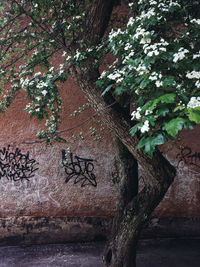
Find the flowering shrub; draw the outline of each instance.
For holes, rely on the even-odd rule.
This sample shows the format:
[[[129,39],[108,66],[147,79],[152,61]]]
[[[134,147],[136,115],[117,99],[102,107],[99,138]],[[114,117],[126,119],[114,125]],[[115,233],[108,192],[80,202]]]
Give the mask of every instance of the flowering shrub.
[[[136,3],[130,3],[131,15],[126,25],[123,29],[111,30],[107,43],[110,52],[118,58],[108,72],[103,72],[97,84],[102,87],[106,87],[103,95],[109,91],[116,95],[120,95],[127,93],[132,96],[132,102],[133,110],[131,114],[135,124],[129,132],[133,137],[136,133],[140,136],[140,140],[137,149],[142,148],[151,156],[156,146],[167,142],[170,138],[174,138],[182,128],[188,129],[192,129],[194,125],[200,123],[200,49],[199,45],[200,35],[200,14],[196,12],[197,5],[197,1],[165,0],[141,0]]]
[[[64,1],[58,1],[46,0],[42,1],[36,0],[30,1],[18,0],[0,1],[0,86],[1,90],[0,111],[6,111],[15,97],[17,91],[23,89],[26,93],[29,103],[24,110],[30,114],[30,117],[36,116],[39,120],[46,119],[47,130],[38,132],[37,137],[44,138],[49,142],[53,139],[60,140],[56,133],[60,119],[59,113],[61,109],[62,102],[59,93],[59,83],[63,83],[67,80],[65,63],[71,58],[64,50],[67,47],[65,42],[70,42],[77,37],[75,33],[78,27],[84,19],[84,14],[85,2],[82,1],[83,4],[74,3],[74,0]],[[55,53],[62,58],[63,64],[56,66],[53,57]],[[80,12],[83,16],[78,16]],[[38,73],[38,66],[40,70]]]
[[[87,10],[90,0],[79,1],[39,0],[10,0],[0,2],[0,86],[2,98],[0,102],[0,111],[5,111],[10,105],[18,90],[24,89],[30,101],[25,110],[40,119],[46,118],[47,131],[40,132],[37,137],[55,138],[58,127],[61,104],[58,82],[65,82],[67,78],[66,71],[69,64],[81,65],[90,56],[98,67],[102,61],[102,56],[106,53],[113,54],[116,58],[115,62],[110,66],[109,70],[103,72],[96,83],[104,89],[102,96],[109,92],[118,97],[124,94],[131,95],[132,117],[134,124],[130,131],[131,136],[137,134],[139,138],[138,149],[143,148],[145,152],[152,156],[155,147],[166,142],[171,138],[175,138],[181,129],[191,129],[200,122],[200,52],[199,48],[200,30],[200,12],[197,0],[150,0],[129,1],[130,15],[127,24],[120,28],[111,30],[102,43],[95,47],[90,41],[80,37],[84,35],[84,23],[87,17]],[[57,53],[62,54],[63,63],[56,67],[52,58]],[[7,89],[7,84],[11,84],[11,88]]]

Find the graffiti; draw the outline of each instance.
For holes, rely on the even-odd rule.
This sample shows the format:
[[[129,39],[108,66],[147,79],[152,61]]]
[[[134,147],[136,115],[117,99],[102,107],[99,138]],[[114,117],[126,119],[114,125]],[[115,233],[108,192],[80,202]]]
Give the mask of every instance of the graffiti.
[[[12,181],[8,183],[0,183],[0,189],[1,193],[3,193],[5,197],[4,201],[0,201],[0,212],[8,215],[13,213],[13,199],[15,199],[14,205],[16,210],[21,210],[26,213],[26,208],[31,206],[32,212],[34,209],[38,210],[42,204],[42,209],[49,210],[54,207],[59,208],[61,207],[61,203],[57,197],[60,191],[59,185],[55,179],[49,179],[49,177],[42,176],[38,176],[37,172],[31,179],[31,184],[28,180],[24,180],[22,184],[21,180],[16,182]],[[22,210],[21,207],[25,207]],[[9,193],[12,192],[12,195]]]
[[[181,163],[187,164],[193,166],[194,166],[199,169],[200,169],[200,152],[192,152],[192,149],[188,147],[184,147],[180,149],[180,153],[177,154],[176,157],[178,160],[178,168]]]
[[[74,180],[74,184],[81,183],[81,187],[85,187],[86,185],[90,185],[95,187],[97,186],[96,177],[94,173],[93,172],[94,168],[94,164],[92,163],[96,160],[83,158],[77,156],[73,156],[72,152],[71,154],[70,152],[67,166],[66,168],[65,166],[65,172],[67,175],[65,182],[69,182],[72,178],[76,178]],[[63,162],[66,160],[65,151],[64,149],[62,152],[62,156]]]
[[[14,152],[10,151],[10,145],[8,145],[9,146],[0,150],[0,179],[4,177],[5,177],[9,180],[14,181],[24,180],[24,179],[29,181],[29,179],[33,177],[36,170],[38,170],[37,166],[38,164],[34,159],[30,159],[29,151],[25,154],[23,154],[19,148],[16,148]]]

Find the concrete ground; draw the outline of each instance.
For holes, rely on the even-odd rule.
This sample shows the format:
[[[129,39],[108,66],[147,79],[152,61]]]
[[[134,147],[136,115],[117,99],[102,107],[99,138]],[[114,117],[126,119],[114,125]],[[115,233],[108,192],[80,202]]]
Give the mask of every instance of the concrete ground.
[[[68,244],[35,245],[23,247],[15,246],[0,247],[0,267],[67,267],[102,267],[101,256],[105,243]],[[156,240],[142,240],[139,244],[137,258],[137,266],[140,267],[200,267],[200,239],[158,239]]]

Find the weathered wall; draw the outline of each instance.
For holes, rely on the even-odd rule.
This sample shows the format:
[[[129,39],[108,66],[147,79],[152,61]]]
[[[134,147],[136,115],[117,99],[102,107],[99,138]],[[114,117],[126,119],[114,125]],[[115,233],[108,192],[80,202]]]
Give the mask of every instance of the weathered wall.
[[[177,167],[177,175],[173,184],[170,188],[166,195],[164,200],[161,202],[156,211],[155,214],[162,217],[200,217],[200,204],[199,206],[200,198],[200,127],[196,127],[194,130],[188,131],[184,131],[181,133],[180,140],[175,143],[171,142],[163,146],[162,150],[167,156],[173,165]]]
[[[0,182],[0,189],[2,193],[3,201],[0,202],[0,216],[78,216],[112,216],[114,211],[113,197],[115,194],[115,190],[112,185],[110,177],[112,170],[112,165],[113,155],[112,151],[111,138],[107,136],[103,142],[93,142],[89,135],[86,140],[73,142],[71,136],[74,132],[78,132],[82,131],[87,137],[88,128],[92,125],[84,125],[64,135],[69,142],[50,146],[41,143],[27,144],[23,144],[24,141],[34,141],[34,135],[42,125],[35,120],[30,121],[27,114],[22,113],[25,106],[23,95],[18,95],[11,110],[9,110],[6,116],[1,115],[0,134],[0,148],[6,147],[11,144],[9,151],[14,152],[18,147],[24,155],[29,151],[30,155],[30,159],[34,159],[38,164],[38,170],[34,172],[34,177],[31,177],[28,182],[25,178],[19,181],[8,180],[4,176]],[[89,172],[86,176],[87,178],[92,172],[96,177],[97,186],[95,187],[90,184],[84,187],[81,187],[83,180],[74,185],[75,176],[67,183],[65,183],[66,175],[64,168],[61,167],[62,157],[61,151],[68,147],[72,147],[73,156],[78,156],[84,158],[94,160],[90,163]],[[63,121],[60,129],[67,129],[72,128],[91,115],[91,110],[87,111],[84,116],[82,114],[76,121],[68,116],[78,107],[87,102],[86,101],[78,88],[69,81],[64,96]],[[85,171],[87,163],[81,162],[82,172]],[[1,154],[3,160],[3,150]],[[75,158],[73,162],[78,162]],[[91,172],[92,164],[94,168]]]
[[[89,135],[88,130],[91,124],[86,123],[79,127],[75,127],[92,115],[92,110],[90,109],[82,114],[76,119],[69,116],[77,107],[82,106],[86,101],[79,88],[78,89],[70,79],[65,86],[62,93],[64,100],[64,107],[62,115],[62,119],[61,130],[74,128],[75,129],[66,131],[64,135],[68,141],[65,145],[56,143],[52,146],[47,146],[39,143],[27,144],[23,144],[24,141],[34,141],[35,134],[42,127],[42,123],[34,119],[31,122],[28,115],[23,112],[26,102],[23,95],[19,93],[11,108],[5,116],[1,114],[0,131],[0,154],[1,162],[5,164],[5,151],[2,149],[10,145],[9,152],[15,152],[18,147],[22,154],[30,153],[29,158],[35,160],[38,164],[33,176],[29,180],[23,179],[19,181],[14,181],[3,176],[0,181],[1,200],[0,205],[0,217],[2,217],[0,230],[3,244],[5,239],[16,234],[24,236],[20,231],[25,231],[25,224],[33,223],[32,229],[38,229],[33,225],[38,225],[34,218],[40,217],[42,221],[47,220],[43,218],[53,218],[53,224],[56,224],[56,218],[62,218],[65,222],[65,218],[76,217],[110,218],[114,215],[115,207],[115,202],[117,193],[111,181],[111,174],[113,170],[113,160],[114,156],[112,144],[112,140],[107,130],[102,142],[94,142]],[[181,141],[176,143],[171,143],[162,147],[162,150],[173,164],[177,166],[177,176],[174,183],[167,194],[165,198],[154,213],[153,217],[164,217],[168,218],[181,217],[189,218],[200,217],[200,176],[199,172],[200,166],[200,129],[198,126],[195,130],[188,132],[183,132]],[[62,160],[61,150],[70,146],[74,155],[86,159],[91,159],[94,169],[89,169],[89,176],[92,172],[96,177],[97,186],[88,185],[81,187],[82,180],[74,184],[75,177],[65,184],[66,174],[64,170],[60,165]],[[74,142],[71,138],[72,134],[82,131],[87,138]],[[61,227],[55,228],[55,232],[63,237],[63,233],[69,233],[69,229]],[[92,223],[92,227],[97,229],[96,234],[88,230],[90,238],[94,238],[99,235],[99,228]],[[80,226],[77,235],[81,238],[80,233],[91,227],[87,225],[82,228]],[[160,218],[156,221],[153,221],[153,228],[159,228]],[[84,172],[87,162],[81,162],[82,171]],[[63,240],[57,239],[61,241],[70,239],[68,234]],[[73,227],[73,224],[68,224],[67,228]],[[31,234],[30,226],[29,231],[26,236]],[[6,224],[7,220],[12,223]],[[108,233],[109,226],[105,232]],[[49,230],[53,231],[50,225]],[[11,222],[16,221],[16,225]],[[45,226],[41,224],[41,229]],[[46,234],[46,230],[41,230]],[[184,150],[183,147],[189,147]],[[58,229],[62,229],[61,233]]]

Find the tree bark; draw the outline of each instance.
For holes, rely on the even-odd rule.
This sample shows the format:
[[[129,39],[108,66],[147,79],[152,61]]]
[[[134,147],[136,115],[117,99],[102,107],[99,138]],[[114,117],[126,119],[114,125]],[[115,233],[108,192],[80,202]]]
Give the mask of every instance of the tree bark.
[[[148,219],[152,212],[163,198],[169,187],[173,181],[175,176],[175,168],[165,159],[160,151],[156,149],[151,160],[142,150],[135,151],[138,141],[137,136],[131,137],[129,132],[131,127],[130,119],[122,116],[118,109],[113,105],[108,105],[107,101],[101,96],[101,90],[95,85],[99,75],[98,69],[96,69],[94,60],[90,58],[80,66],[71,66],[70,70],[72,78],[79,86],[96,112],[98,112],[102,121],[114,134],[120,141],[118,141],[119,183],[119,201],[117,213],[113,226],[112,236],[104,254],[104,262],[106,266],[119,267],[132,267],[136,266],[135,259],[135,254],[138,238],[144,224]],[[103,33],[104,33],[110,17],[113,5],[115,1],[109,0],[97,0],[90,11],[87,26],[87,34],[83,37],[96,44],[100,40]],[[142,191],[138,193],[137,184],[137,164],[141,165],[146,175],[144,178],[145,186]],[[94,15],[98,13],[98,16]]]
[[[169,187],[173,181],[176,173],[175,168],[166,160],[158,149],[154,152],[152,160],[141,150],[135,151],[136,146],[138,143],[138,139],[136,136],[132,137],[130,135],[130,122],[124,118],[121,118],[120,114],[112,106],[108,106],[104,99],[101,96],[100,90],[96,87],[95,82],[97,78],[98,72],[93,69],[89,76],[88,73],[84,71],[86,68],[85,66],[81,67],[73,66],[71,69],[71,73],[73,78],[83,91],[92,107],[98,112],[103,123],[114,133],[142,167],[146,175],[144,178],[145,185],[144,189],[131,199],[123,209],[123,216],[117,215],[119,217],[115,232],[109,245],[109,248],[105,254],[104,261],[107,266],[118,267],[135,267],[135,254],[138,238],[144,224],[146,222],[153,211],[163,198]],[[126,177],[127,181],[126,187],[129,186],[132,188],[130,184],[131,179]],[[88,63],[88,67],[91,71],[90,63]],[[123,192],[123,184],[121,189]]]
[[[86,67],[81,67],[74,66],[71,69],[73,79],[75,80],[85,94],[92,107],[100,114],[101,119],[107,127],[111,129],[113,132],[127,148],[142,167],[146,175],[144,178],[145,184],[145,188],[136,196],[131,199],[124,209],[123,214],[116,227],[117,231],[114,234],[108,250],[104,257],[104,261],[107,266],[118,267],[131,267],[135,266],[135,252],[138,238],[144,224],[148,219],[152,212],[163,198],[169,187],[173,181],[175,176],[175,168],[166,160],[158,149],[154,152],[152,160],[146,155],[145,155],[142,150],[134,151],[138,141],[137,136],[131,137],[129,133],[130,127],[130,122],[121,117],[119,113],[110,106],[107,105],[105,101],[101,96],[101,92],[95,85],[96,78],[98,74],[95,70],[89,75],[84,71]],[[88,66],[91,71],[89,62]]]
[[[124,266],[128,266],[130,267],[135,266],[137,238],[129,233],[125,239],[119,231],[125,215],[124,212],[127,206],[138,193],[138,163],[129,151],[121,142],[118,138],[114,138],[115,152],[115,166],[116,170],[115,179],[115,184],[119,194],[116,214],[113,220],[112,231],[107,245],[104,252],[103,260],[106,266]],[[121,238],[118,241],[118,235]],[[128,230],[128,229],[123,229],[123,231]],[[131,245],[124,245],[128,243]]]

